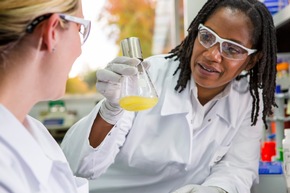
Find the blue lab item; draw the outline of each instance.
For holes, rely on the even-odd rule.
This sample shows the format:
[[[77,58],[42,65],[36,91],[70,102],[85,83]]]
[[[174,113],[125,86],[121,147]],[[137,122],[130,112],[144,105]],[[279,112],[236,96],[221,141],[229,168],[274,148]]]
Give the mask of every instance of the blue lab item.
[[[259,174],[283,174],[283,171],[282,162],[272,161],[274,162],[264,162],[260,161],[259,166]]]
[[[271,134],[266,137],[270,140],[275,140],[276,134]]]
[[[58,125],[60,126],[64,124],[64,119],[62,118],[56,118],[52,119],[48,119],[43,121],[43,123],[45,126]]]
[[[280,85],[276,85],[275,93],[281,93],[281,86]]]
[[[288,0],[265,0],[263,1],[265,5],[271,14],[273,15],[278,12],[286,6],[288,5]]]

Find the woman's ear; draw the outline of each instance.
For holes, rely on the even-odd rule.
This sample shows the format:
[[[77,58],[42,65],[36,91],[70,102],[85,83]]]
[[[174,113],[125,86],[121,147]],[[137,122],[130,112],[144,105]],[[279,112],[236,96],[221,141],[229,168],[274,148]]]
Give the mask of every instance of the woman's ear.
[[[43,36],[42,34],[43,42],[43,48],[48,50],[49,52],[53,52],[54,48],[55,48],[57,43],[59,40],[59,31],[57,30],[59,22],[59,18],[58,14],[52,14],[47,21],[44,22],[42,27],[43,33],[42,32]]]
[[[246,72],[247,71],[251,70],[262,57],[262,53],[261,52],[257,52],[259,53],[256,53],[253,55],[245,68]]]

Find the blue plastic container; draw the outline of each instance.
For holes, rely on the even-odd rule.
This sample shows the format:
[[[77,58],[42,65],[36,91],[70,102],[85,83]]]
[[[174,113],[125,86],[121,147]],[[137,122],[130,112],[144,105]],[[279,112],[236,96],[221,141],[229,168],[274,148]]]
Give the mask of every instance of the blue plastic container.
[[[283,174],[283,169],[282,162],[276,162],[278,161],[270,162],[264,162],[260,161],[259,166],[259,174]]]
[[[263,2],[266,6],[272,15],[273,15],[278,12],[282,9],[289,4],[288,0],[264,0]]]

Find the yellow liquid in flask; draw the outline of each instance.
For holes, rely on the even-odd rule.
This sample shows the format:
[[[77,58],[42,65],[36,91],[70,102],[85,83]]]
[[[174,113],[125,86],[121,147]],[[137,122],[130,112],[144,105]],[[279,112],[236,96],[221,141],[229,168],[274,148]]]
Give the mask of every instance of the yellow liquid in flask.
[[[145,110],[151,108],[157,104],[158,100],[158,98],[156,97],[148,97],[132,96],[128,96],[120,99],[119,103],[122,108],[129,111],[138,111]]]

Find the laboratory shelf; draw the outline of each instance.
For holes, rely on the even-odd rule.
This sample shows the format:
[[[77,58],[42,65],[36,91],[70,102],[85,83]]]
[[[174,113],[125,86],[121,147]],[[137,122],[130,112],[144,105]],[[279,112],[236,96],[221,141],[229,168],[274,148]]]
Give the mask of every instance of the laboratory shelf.
[[[289,26],[290,20],[290,5],[287,5],[287,6],[275,14],[273,16],[274,23],[275,27],[279,28],[280,27],[286,24],[288,24]]]
[[[286,122],[290,121],[290,116],[288,117],[277,117],[275,116],[267,119],[272,122],[273,121],[281,121]]]
[[[289,53],[290,51],[290,4],[275,14],[273,16],[274,24],[276,29],[277,45],[278,53]],[[278,108],[274,108],[274,116],[268,119],[275,122],[276,128],[276,143],[277,155],[279,155],[279,148],[282,148],[282,141],[284,137],[284,131],[285,127],[284,123],[290,121],[290,116],[286,116],[285,113],[285,101],[290,98],[290,97],[289,93],[279,93],[275,95],[276,104],[278,105]]]
[[[285,122],[289,122],[290,120],[290,116],[285,115],[285,109],[287,108],[285,104],[285,100],[289,99],[290,97],[289,93],[278,93],[276,94],[275,95],[275,101],[278,107],[273,109],[274,111],[274,112],[273,116],[268,118],[267,120],[274,122],[275,122],[276,134],[276,155],[279,155],[279,149],[282,148],[282,141],[284,137]]]
[[[290,97],[289,93],[276,93],[275,96],[275,98],[280,99],[281,98],[282,99],[286,99],[290,98]]]

